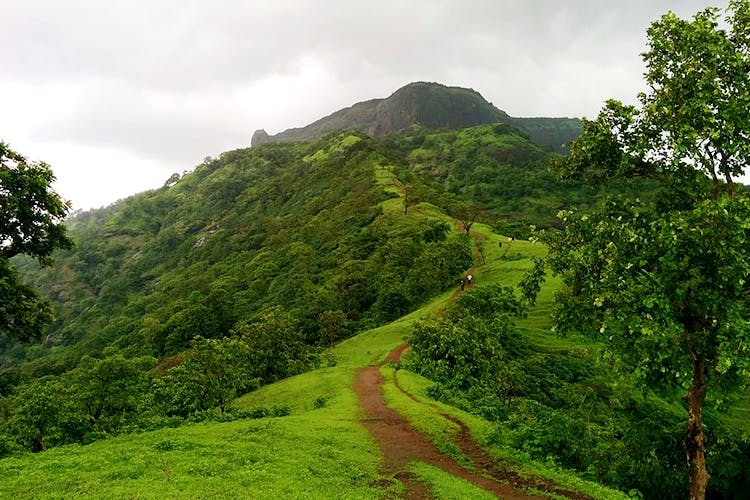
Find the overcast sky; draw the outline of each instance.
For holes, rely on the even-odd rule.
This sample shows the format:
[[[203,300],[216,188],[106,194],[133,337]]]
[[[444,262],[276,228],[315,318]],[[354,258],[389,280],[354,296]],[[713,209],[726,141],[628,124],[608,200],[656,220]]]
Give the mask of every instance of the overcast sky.
[[[217,156],[224,151],[248,146],[254,129],[264,128],[269,134],[304,125],[355,102],[387,96],[411,81],[428,81],[473,88],[499,108],[514,116],[544,116],[595,117],[605,99],[612,97],[631,103],[643,88],[641,52],[645,49],[645,28],[669,9],[686,18],[708,5],[726,7],[726,0],[710,3],[694,0],[631,0],[623,3],[594,0],[213,0],[2,0],[0,11],[0,139],[25,156],[51,164],[56,175],[58,192],[78,210],[102,206],[140,191],[160,187],[172,173],[190,170],[207,156]]]

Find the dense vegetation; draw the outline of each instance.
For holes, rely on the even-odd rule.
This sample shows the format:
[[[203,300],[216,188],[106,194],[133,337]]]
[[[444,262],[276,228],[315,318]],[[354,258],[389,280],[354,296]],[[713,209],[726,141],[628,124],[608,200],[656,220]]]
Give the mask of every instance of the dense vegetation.
[[[68,207],[52,189],[51,184],[54,178],[51,168],[43,162],[30,162],[22,155],[14,151],[4,143],[0,141],[0,296],[2,300],[0,307],[0,337],[18,340],[32,340],[37,338],[51,319],[49,308],[36,292],[23,283],[9,259],[23,254],[36,260],[41,264],[49,264],[51,255],[57,248],[70,248],[71,242],[66,235],[66,229],[62,221],[68,211]]]
[[[397,154],[399,159],[397,172],[401,180],[412,189],[412,199],[431,202],[459,219],[480,219],[492,223],[500,233],[528,237],[530,226],[545,227],[560,226],[555,216],[561,208],[593,206],[606,195],[614,193],[639,193],[645,197],[652,188],[651,183],[640,181],[614,182],[606,186],[593,187],[577,181],[561,182],[547,170],[548,162],[557,155],[546,152],[514,127],[499,123],[456,130],[443,130],[433,131],[422,128],[413,128],[401,135],[385,139],[384,143]]]
[[[137,429],[153,429],[188,421],[285,415],[290,409],[279,407],[239,411],[230,404],[239,395],[309,369],[335,363],[325,349],[358,331],[396,319],[453,283],[472,262],[472,242],[464,230],[479,219],[521,236],[529,224],[550,225],[551,213],[561,207],[593,205],[605,192],[578,183],[558,184],[546,168],[551,156],[510,126],[497,123],[453,131],[415,128],[398,137],[378,141],[356,133],[335,134],[313,143],[273,144],[229,152],[206,161],[189,174],[172,177],[163,188],[124,200],[104,209],[78,214],[67,225],[78,246],[58,254],[55,268],[39,269],[30,259],[16,262],[35,287],[45,290],[56,307],[56,319],[43,344],[26,346],[4,339],[0,390],[3,395],[2,451],[39,450],[71,442],[85,442]],[[679,447],[673,446],[680,415],[668,402],[622,389],[592,357],[579,350],[548,351],[517,335],[509,320],[525,308],[508,289],[491,289],[471,305],[469,293],[436,326],[418,325],[413,341],[416,359],[411,367],[440,383],[429,394],[499,423],[494,443],[519,449],[540,460],[553,455],[556,462],[601,482],[657,495],[681,486]],[[738,435],[721,432],[719,455],[745,447]],[[726,459],[728,480],[740,481],[742,454]],[[479,363],[429,365],[440,355]],[[502,258],[511,263],[515,257],[506,247]],[[608,186],[628,194],[632,185]],[[454,224],[436,206],[453,215]],[[623,437],[618,429],[634,429]]]
[[[562,235],[550,238],[553,269],[563,276],[565,287],[562,298],[565,310],[557,314],[559,326],[606,337],[609,346],[647,385],[684,389],[687,421],[684,439],[690,482],[690,500],[704,499],[709,478],[703,412],[706,400],[716,392],[746,388],[750,371],[750,351],[745,347],[750,339],[750,245],[750,195],[735,185],[734,177],[744,174],[750,161],[750,124],[744,111],[750,102],[750,47],[746,36],[750,28],[750,1],[732,1],[722,19],[717,9],[705,9],[688,22],[668,12],[648,29],[648,51],[643,54],[648,90],[639,95],[639,106],[629,106],[610,99],[595,121],[585,122],[583,135],[571,146],[571,156],[556,165],[563,175],[593,180],[646,177],[661,183],[651,201],[632,196],[612,199],[589,214],[563,213],[566,228]]]
[[[598,356],[599,346],[580,342],[549,346],[536,343],[520,325],[528,309],[518,289],[496,285],[478,285],[464,294],[436,321],[415,325],[409,341],[414,350],[404,365],[436,382],[427,391],[432,397],[476,414],[498,424],[488,442],[522,451],[538,460],[549,460],[561,466],[578,471],[583,477],[627,491],[636,489],[647,498],[684,499],[688,481],[682,444],[684,429],[683,409],[675,392],[650,392],[633,377],[614,377],[611,370],[612,360]],[[746,432],[723,418],[720,401],[713,401],[705,415],[710,428],[707,440],[711,449],[710,464],[712,479],[709,493],[721,498],[741,498],[750,483],[750,448]]]
[[[36,269],[32,261],[18,261],[36,287],[47,291],[56,308],[56,319],[41,345],[25,346],[3,338],[0,393],[7,398],[4,405],[8,429],[26,448],[38,450],[52,444],[87,440],[98,434],[160,424],[162,418],[187,417],[216,407],[221,411],[238,394],[318,365],[322,350],[360,329],[396,319],[451,283],[473,261],[468,237],[452,233],[449,223],[418,217],[395,221],[378,206],[389,197],[374,177],[386,160],[371,139],[363,135],[339,134],[311,144],[282,144],[229,152],[197,167],[194,173],[170,179],[162,189],[135,196],[105,209],[79,214],[68,225],[77,247],[57,254],[58,263],[53,269]],[[114,363],[130,374],[102,382],[95,397],[83,381]],[[110,391],[114,383],[131,396],[121,396],[122,407],[94,401]],[[48,408],[53,414],[44,416],[40,408]]]
[[[635,400],[625,391],[616,391],[616,400],[600,389],[578,401],[577,410],[586,408],[586,419],[569,406],[579,384],[607,378],[568,360],[562,365],[548,357],[542,370],[526,363],[535,356],[520,351],[505,317],[496,325],[484,326],[493,313],[486,307],[477,315],[474,301],[463,305],[470,321],[459,315],[436,325],[416,328],[413,338],[416,353],[415,368],[461,394],[466,392],[474,410],[484,407],[473,392],[490,393],[497,388],[506,397],[520,394],[533,405],[513,408],[509,417],[500,416],[515,439],[531,419],[533,432],[516,443],[523,448],[539,446],[551,428],[557,459],[624,487],[636,487],[649,496],[702,499],[708,494],[738,495],[747,485],[748,436],[722,423],[714,411],[728,398],[747,389],[750,360],[748,348],[750,197],[733,178],[746,172],[750,157],[747,141],[750,129],[744,110],[750,101],[750,50],[746,36],[750,27],[750,1],[732,1],[722,20],[717,9],[706,9],[687,22],[669,12],[647,30],[649,50],[645,54],[647,91],[639,95],[639,107],[609,100],[595,121],[584,121],[583,133],[571,146],[570,155],[553,162],[562,177],[584,179],[594,185],[621,179],[650,179],[657,185],[650,196],[620,193],[587,210],[561,210],[562,231],[547,231],[542,237],[550,249],[549,266],[563,280],[553,318],[561,333],[583,333],[604,344],[603,352],[616,379],[641,386],[646,398]],[[670,398],[681,393],[684,407],[661,413],[655,423],[641,429],[642,416],[653,412],[648,390]],[[518,304],[508,292],[497,292],[490,302],[506,315],[518,315]],[[532,273],[529,289],[540,290],[535,280],[545,277],[541,266]],[[546,392],[534,393],[534,380],[547,380]],[[651,443],[664,440],[658,450],[638,445],[639,438]],[[503,365],[475,362],[461,365],[463,359],[495,360]],[[668,428],[687,422],[681,435]],[[618,418],[618,404],[625,402],[624,420]],[[538,411],[538,403],[555,410],[550,420],[547,410]],[[606,414],[590,404],[603,400]],[[497,395],[488,407],[501,408]],[[511,370],[520,356],[522,371]],[[559,401],[553,387],[565,390]],[[687,459],[682,467],[678,456],[684,452]],[[531,373],[532,379],[514,383]],[[545,421],[544,429],[532,424]]]

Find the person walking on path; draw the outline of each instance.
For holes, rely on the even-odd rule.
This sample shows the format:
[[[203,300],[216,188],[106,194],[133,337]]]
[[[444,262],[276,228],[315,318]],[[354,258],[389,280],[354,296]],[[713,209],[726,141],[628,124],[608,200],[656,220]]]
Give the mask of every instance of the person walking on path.
[[[464,291],[465,286],[465,282],[464,279],[461,279],[460,282],[460,290],[463,291]]]
[[[468,285],[471,286],[473,278],[473,276],[472,274],[468,274],[467,279]]]

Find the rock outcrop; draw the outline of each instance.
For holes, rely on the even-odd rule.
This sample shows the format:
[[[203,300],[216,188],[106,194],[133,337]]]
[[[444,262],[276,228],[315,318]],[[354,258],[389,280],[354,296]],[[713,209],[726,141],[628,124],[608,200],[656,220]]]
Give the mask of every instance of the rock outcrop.
[[[265,143],[274,142],[269,135],[264,129],[257,129],[253,134],[251,140],[251,147],[256,145]]]
[[[481,94],[472,89],[446,86],[438,83],[416,82],[402,87],[387,98],[364,101],[335,112],[304,127],[292,128],[271,136],[261,129],[253,134],[251,145],[273,142],[286,142],[314,140],[334,131],[352,129],[366,133],[373,137],[381,137],[399,133],[412,126],[418,126],[434,129],[457,129],[490,123],[505,123],[520,129],[533,141],[550,151],[564,152],[566,144],[579,135],[581,130],[581,121],[574,118],[513,118],[487,101]]]

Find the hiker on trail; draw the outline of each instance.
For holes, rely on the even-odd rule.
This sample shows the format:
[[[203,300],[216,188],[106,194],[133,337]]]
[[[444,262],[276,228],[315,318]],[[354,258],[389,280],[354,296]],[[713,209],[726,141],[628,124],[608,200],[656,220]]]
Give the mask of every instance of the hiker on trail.
[[[468,274],[467,279],[468,285],[471,286],[473,278],[472,274]]]
[[[464,291],[465,285],[464,279],[461,279],[460,282],[460,290],[463,291]]]

